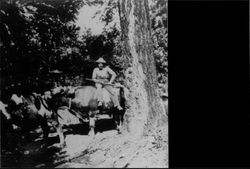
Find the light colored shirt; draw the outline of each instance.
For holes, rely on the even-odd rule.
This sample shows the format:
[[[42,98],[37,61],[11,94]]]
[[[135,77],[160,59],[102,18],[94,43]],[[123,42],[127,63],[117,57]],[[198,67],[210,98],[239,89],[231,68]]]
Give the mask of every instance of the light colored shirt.
[[[111,78],[111,82],[113,81],[116,75],[116,74],[113,70],[106,66],[107,67],[105,67],[101,70],[97,67],[93,70],[92,79],[94,79],[108,81],[110,75],[112,76]]]

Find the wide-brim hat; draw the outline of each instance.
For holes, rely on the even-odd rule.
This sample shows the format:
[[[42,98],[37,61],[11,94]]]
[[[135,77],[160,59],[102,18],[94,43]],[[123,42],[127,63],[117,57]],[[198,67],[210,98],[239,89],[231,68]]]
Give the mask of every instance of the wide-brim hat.
[[[106,62],[102,57],[97,60],[95,61],[98,63],[106,63]]]

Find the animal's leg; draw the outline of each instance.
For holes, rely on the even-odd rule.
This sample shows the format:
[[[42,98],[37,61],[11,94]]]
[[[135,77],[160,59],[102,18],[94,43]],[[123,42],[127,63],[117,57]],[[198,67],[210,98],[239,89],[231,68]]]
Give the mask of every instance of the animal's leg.
[[[121,132],[122,122],[121,114],[118,115],[119,117],[118,121],[119,120],[118,130],[118,134],[122,133]]]
[[[59,110],[55,110],[57,111],[53,111],[52,117],[51,120],[52,125],[55,130],[56,128],[56,133],[58,134],[60,143],[59,144],[60,147],[62,147],[66,146],[65,137],[65,135],[64,135],[62,127],[63,127],[61,123],[60,125],[59,119],[58,112],[55,112],[58,111]]]
[[[52,118],[52,122],[51,122],[54,129],[56,129],[56,133],[58,134],[60,143],[59,144],[60,147],[64,147],[66,144],[65,139],[65,135],[64,137],[62,126],[59,122],[57,116],[56,117],[55,116],[53,120]]]
[[[43,137],[46,144],[48,143],[48,137],[50,129],[48,125],[46,120],[45,119],[41,125],[41,127],[43,131]]]
[[[59,124],[56,128],[57,132],[59,136],[60,142],[60,146],[62,147],[66,146],[65,137],[63,133],[62,127],[63,126]]]
[[[93,111],[90,111],[89,114],[89,131],[88,135],[90,136],[94,136],[95,134],[95,115]]]
[[[112,112],[113,119],[115,123],[116,130],[118,131],[118,126],[119,122],[118,124],[118,118],[116,113]]]
[[[119,135],[121,132],[121,125],[122,127],[121,119],[121,115],[120,111],[118,112],[113,113],[114,119],[116,125],[116,129]]]

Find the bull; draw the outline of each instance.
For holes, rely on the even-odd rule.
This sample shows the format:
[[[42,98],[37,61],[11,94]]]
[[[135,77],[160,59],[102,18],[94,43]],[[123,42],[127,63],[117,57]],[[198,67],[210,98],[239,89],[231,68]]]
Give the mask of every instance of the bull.
[[[121,126],[123,121],[123,117],[125,110],[125,99],[124,86],[113,86],[113,88],[110,87],[109,90],[112,90],[112,93],[108,91],[104,89],[106,93],[105,96],[107,97],[107,101],[103,105],[102,107],[98,107],[98,104],[96,96],[95,98],[96,88],[93,86],[90,85],[86,86],[81,86],[68,89],[67,89],[60,87],[55,88],[51,90],[51,95],[54,100],[56,100],[65,105],[72,111],[78,115],[83,121],[88,121],[89,123],[89,134],[87,135],[94,135],[95,133],[95,122],[97,119],[98,114],[108,114],[114,119],[116,126],[116,130],[120,133]],[[118,110],[115,106],[114,108],[114,104],[110,98],[112,94],[117,94],[120,102],[120,104],[123,108],[123,110]],[[54,103],[55,106],[59,103]]]
[[[57,114],[51,109],[49,109],[49,108],[44,101],[43,97],[35,93],[33,93],[25,97],[21,96],[19,97],[15,94],[13,94],[10,100],[8,108],[9,119],[11,123],[21,128],[22,134],[24,137],[26,141],[30,141],[30,131],[37,129],[39,127],[41,127],[43,132],[43,136],[45,143],[48,143],[48,137],[50,130],[49,122],[51,124],[53,128],[55,128],[60,140],[60,147],[66,146],[65,145],[65,141],[64,136],[62,131],[62,127],[59,123]]]

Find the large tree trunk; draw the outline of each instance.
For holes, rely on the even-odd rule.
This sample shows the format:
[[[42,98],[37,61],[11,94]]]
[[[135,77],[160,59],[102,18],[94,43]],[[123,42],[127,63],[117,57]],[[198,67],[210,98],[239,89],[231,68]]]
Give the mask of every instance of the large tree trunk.
[[[160,98],[158,94],[157,76],[155,62],[153,55],[153,48],[151,38],[151,27],[149,13],[148,0],[119,0],[119,11],[122,34],[123,51],[123,55],[127,57],[129,64],[125,74],[126,80],[126,84],[129,90],[128,98],[127,103],[128,108],[125,114],[124,123],[124,129],[135,136],[140,137],[151,129],[155,129],[158,122],[164,118],[163,108],[160,102]]]

